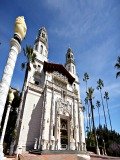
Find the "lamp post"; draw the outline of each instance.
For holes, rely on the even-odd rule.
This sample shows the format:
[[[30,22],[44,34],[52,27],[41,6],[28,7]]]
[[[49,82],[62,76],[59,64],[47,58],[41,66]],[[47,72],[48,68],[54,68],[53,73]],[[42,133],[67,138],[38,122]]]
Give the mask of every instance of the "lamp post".
[[[7,125],[10,111],[12,102],[14,98],[14,94],[12,90],[10,90],[8,97],[8,106],[6,114],[5,121],[3,127],[2,134],[0,140],[0,159],[2,160],[4,158],[3,147],[3,143],[5,135]]]
[[[3,114],[6,101],[8,93],[9,90],[12,77],[15,66],[15,65],[17,58],[19,52],[20,54],[21,48],[21,42],[25,36],[26,34],[27,27],[26,26],[25,21],[23,16],[19,17],[17,17],[15,23],[14,36],[11,40],[10,46],[10,50],[8,58],[3,74],[2,79],[0,85],[0,126],[1,128],[1,123]]]

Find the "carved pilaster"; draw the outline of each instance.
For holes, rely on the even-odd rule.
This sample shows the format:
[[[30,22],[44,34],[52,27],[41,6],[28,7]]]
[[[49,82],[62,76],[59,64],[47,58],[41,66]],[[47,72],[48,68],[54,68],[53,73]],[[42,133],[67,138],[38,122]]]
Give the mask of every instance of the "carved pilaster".
[[[51,103],[51,110],[50,117],[50,121],[49,134],[50,132],[49,137],[50,149],[54,150],[53,149],[53,145],[54,141],[53,143],[54,139],[53,136],[54,138],[53,133],[53,126],[54,118],[53,114],[54,110],[54,90],[52,90],[52,94]]]
[[[73,99],[73,118],[74,130],[74,134],[75,144],[76,146],[76,135],[77,137],[76,130],[76,119],[75,112],[76,114],[75,107],[75,99]]]
[[[79,146],[80,150],[85,151],[86,151],[85,137],[84,134],[84,125],[83,112],[82,107],[80,103],[78,103],[79,108],[79,112],[77,113],[79,113],[79,117],[78,122],[79,120],[79,128],[80,138],[79,136],[80,144],[80,148]]]
[[[46,106],[47,102],[47,87],[45,88],[44,99],[44,113],[43,111],[44,115],[43,120],[42,132],[42,136],[41,141],[42,149],[45,150],[48,145],[47,146],[46,140],[46,136],[45,135],[46,131],[47,117],[47,113],[46,115],[47,111],[47,104]]]

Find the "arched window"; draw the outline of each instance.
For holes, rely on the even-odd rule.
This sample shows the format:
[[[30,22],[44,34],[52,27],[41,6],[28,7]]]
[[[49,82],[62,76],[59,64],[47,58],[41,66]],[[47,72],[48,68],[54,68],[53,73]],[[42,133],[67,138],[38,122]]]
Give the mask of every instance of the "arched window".
[[[45,33],[42,33],[42,37],[45,38]]]
[[[74,75],[74,66],[72,66],[73,73]]]
[[[74,89],[76,89],[76,85],[74,83]]]
[[[70,71],[70,66],[68,66],[68,71]]]
[[[43,45],[41,45],[41,49],[40,54],[42,54],[43,50]]]
[[[38,44],[35,45],[35,50],[38,51]]]

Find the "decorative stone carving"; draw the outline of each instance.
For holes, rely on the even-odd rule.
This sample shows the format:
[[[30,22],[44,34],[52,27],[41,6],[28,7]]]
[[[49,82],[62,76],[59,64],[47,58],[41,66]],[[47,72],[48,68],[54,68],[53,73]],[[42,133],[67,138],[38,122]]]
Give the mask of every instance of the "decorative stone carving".
[[[15,22],[15,26],[14,30],[16,35],[18,35],[18,37],[22,40],[23,40],[26,34],[27,28],[24,17],[22,16],[18,16],[20,17],[17,17]]]
[[[60,73],[56,71],[53,72],[53,77],[62,81],[65,83],[68,83],[68,78]]]
[[[58,72],[56,71],[53,72],[53,77],[54,83],[58,86],[62,88],[65,88],[66,90],[67,86],[68,80],[66,76],[64,76]]]
[[[39,71],[35,71],[34,73],[34,77],[41,78],[41,73]]]
[[[72,111],[71,107],[72,106],[68,104],[70,103],[64,102],[60,99],[59,101],[58,99],[58,103],[57,107],[58,105],[57,109],[58,113],[62,115],[70,116],[71,114],[71,109]]]
[[[72,141],[70,143],[70,150],[75,150],[75,140],[73,138]]]

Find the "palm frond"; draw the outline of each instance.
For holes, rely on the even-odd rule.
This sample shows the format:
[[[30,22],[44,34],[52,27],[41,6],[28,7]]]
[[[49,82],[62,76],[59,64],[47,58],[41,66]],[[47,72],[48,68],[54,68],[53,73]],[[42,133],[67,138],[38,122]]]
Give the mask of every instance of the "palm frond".
[[[93,94],[94,90],[91,86],[89,89],[88,87],[87,96],[88,99],[93,99]]]
[[[101,106],[100,101],[97,100],[96,102],[96,106],[99,107]]]
[[[120,69],[120,64],[118,63],[116,63],[114,67],[118,69]]]
[[[116,78],[120,77],[120,71],[116,73]]]
[[[31,62],[34,63],[35,61],[36,55],[37,54],[33,53]]]
[[[104,85],[103,80],[99,79],[97,82],[98,86],[97,87],[98,91],[100,89],[103,89],[101,88],[105,86]]]
[[[104,95],[104,99],[109,100],[109,96],[108,92],[105,91]]]
[[[27,63],[27,70],[30,71],[31,70],[30,63]]]
[[[85,75],[84,76],[83,81],[87,81],[89,78],[89,76],[87,72],[83,74]]]

